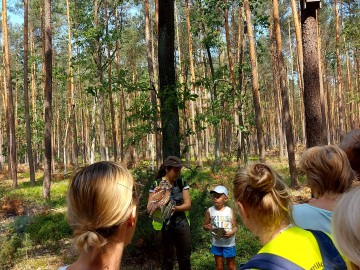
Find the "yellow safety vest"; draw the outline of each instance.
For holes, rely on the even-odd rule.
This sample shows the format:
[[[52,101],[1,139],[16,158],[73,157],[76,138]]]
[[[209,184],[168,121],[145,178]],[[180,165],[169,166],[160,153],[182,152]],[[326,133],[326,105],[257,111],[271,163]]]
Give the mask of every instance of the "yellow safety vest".
[[[269,253],[277,255],[287,259],[301,267],[310,270],[323,269],[324,267],[321,253],[316,239],[311,232],[305,230],[294,226],[289,228],[282,232],[262,248],[258,253]]]

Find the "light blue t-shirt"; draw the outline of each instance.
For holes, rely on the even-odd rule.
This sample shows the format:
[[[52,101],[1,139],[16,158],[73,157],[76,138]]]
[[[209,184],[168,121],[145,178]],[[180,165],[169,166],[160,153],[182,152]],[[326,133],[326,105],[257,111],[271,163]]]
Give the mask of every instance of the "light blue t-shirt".
[[[331,223],[333,212],[331,211],[316,207],[306,203],[302,204],[294,205],[292,212],[294,221],[296,225],[304,229],[319,230],[331,234]]]

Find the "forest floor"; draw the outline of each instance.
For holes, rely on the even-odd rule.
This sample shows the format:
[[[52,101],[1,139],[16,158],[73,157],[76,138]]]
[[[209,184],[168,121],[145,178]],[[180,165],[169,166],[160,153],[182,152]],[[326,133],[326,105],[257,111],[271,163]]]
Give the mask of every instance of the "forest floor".
[[[31,187],[28,182],[28,176],[19,177],[19,189],[11,190],[12,181],[8,180],[6,174],[0,174],[0,260],[8,259],[8,264],[0,264],[0,269],[14,269],[18,270],[33,269],[56,269],[60,266],[74,261],[76,257],[71,241],[71,235],[66,224],[65,215],[65,197],[68,179],[55,180],[52,184],[52,201],[43,203],[41,197],[41,189],[42,183],[38,179],[35,187]],[[146,270],[159,269],[158,256],[154,247],[145,247],[146,237],[135,237],[132,246],[124,254],[122,269],[128,270],[141,269]],[[220,172],[216,174],[208,174],[214,179],[207,179],[207,184],[203,185],[196,181],[192,182],[190,186],[193,190],[191,194],[195,197],[205,186],[222,183],[220,179],[233,174],[233,169],[228,172]],[[310,197],[310,188],[301,184],[299,188],[291,190],[295,203],[302,203],[308,201]],[[203,212],[209,204],[207,200],[200,210],[193,211],[201,211],[201,215],[196,214],[198,218],[191,225],[200,227],[203,220]],[[252,247],[242,247],[247,255],[243,258],[251,257],[258,248],[255,243]],[[205,237],[194,231],[196,239],[193,241],[209,241]],[[195,265],[204,265],[196,262],[205,259],[196,253],[191,256],[196,261]],[[140,216],[137,229],[142,235],[144,228]],[[201,253],[207,252],[204,244],[195,248]],[[212,268],[202,266],[194,267],[199,270]],[[212,261],[207,265],[213,265],[211,256],[207,255],[207,259]],[[144,194],[147,194],[144,186]],[[210,177],[206,175],[203,179]],[[257,240],[246,240],[255,242]],[[201,245],[196,242],[194,245]]]

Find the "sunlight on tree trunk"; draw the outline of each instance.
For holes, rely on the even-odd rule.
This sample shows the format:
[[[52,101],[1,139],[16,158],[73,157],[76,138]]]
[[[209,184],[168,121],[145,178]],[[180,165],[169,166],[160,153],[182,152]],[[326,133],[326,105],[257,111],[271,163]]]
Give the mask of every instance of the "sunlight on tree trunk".
[[[257,139],[259,154],[259,158],[261,162],[265,162],[265,150],[263,133],[262,118],[262,112],[260,102],[259,89],[258,76],[257,59],[254,39],[255,39],[253,32],[251,18],[250,8],[248,0],[244,0],[244,8],[246,16],[248,34],[250,55],[251,61],[251,73],[252,83],[253,99],[255,115],[256,126],[257,134]]]
[[[51,0],[45,0],[44,10],[45,18],[44,16],[45,38],[45,49],[45,60],[44,64],[45,68],[45,105],[44,103],[45,111],[45,154],[44,169],[43,192],[43,197],[46,199],[50,198],[51,173],[52,173],[51,167],[52,161],[52,40],[51,17]]]

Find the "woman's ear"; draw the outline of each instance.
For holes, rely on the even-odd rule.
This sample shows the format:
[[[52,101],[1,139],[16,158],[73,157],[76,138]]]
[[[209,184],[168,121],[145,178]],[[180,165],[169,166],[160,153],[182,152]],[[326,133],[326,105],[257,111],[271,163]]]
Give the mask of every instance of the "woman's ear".
[[[129,227],[132,227],[136,225],[136,223],[138,215],[138,209],[137,205],[134,205],[134,206],[128,219],[128,222],[127,223]]]
[[[246,208],[241,202],[237,201],[239,212],[242,219],[244,221],[249,218],[249,214]]]

